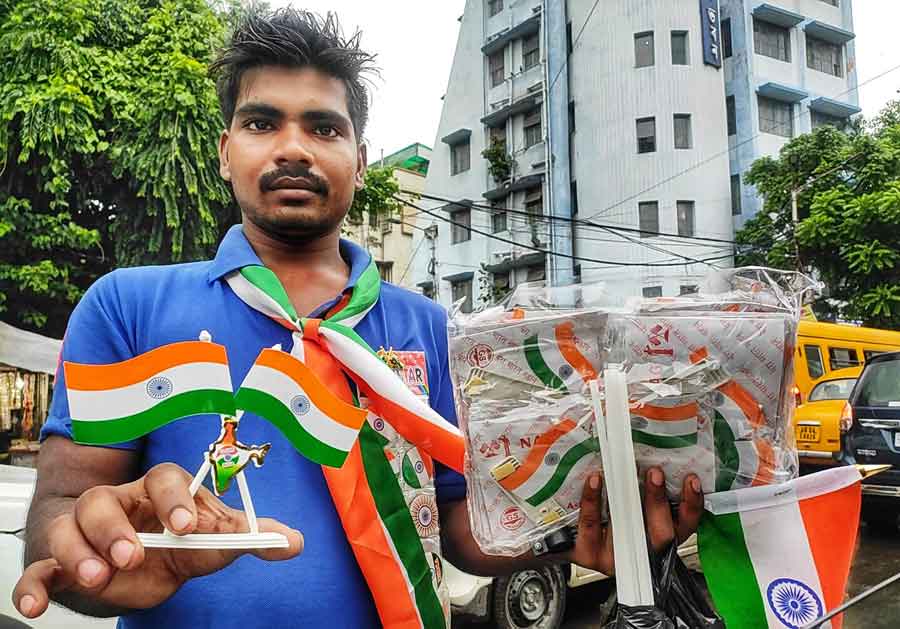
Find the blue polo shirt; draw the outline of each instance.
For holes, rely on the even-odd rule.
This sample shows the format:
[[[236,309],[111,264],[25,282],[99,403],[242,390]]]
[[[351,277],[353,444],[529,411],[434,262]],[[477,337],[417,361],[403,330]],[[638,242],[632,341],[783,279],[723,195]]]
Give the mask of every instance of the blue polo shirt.
[[[249,468],[247,475],[257,515],[277,519],[303,533],[306,545],[302,555],[289,561],[268,563],[247,555],[218,573],[190,581],[161,606],[122,617],[119,624],[127,628],[168,629],[206,627],[246,629],[296,626],[365,628],[380,626],[372,598],[347,541],[320,468],[297,453],[273,425],[248,413],[242,419],[238,436],[245,444],[273,443],[262,469]],[[240,301],[223,278],[241,266],[262,264],[238,225],[228,231],[214,260],[177,265],[119,269],[103,277],[89,289],[71,316],[62,351],[62,360],[92,364],[116,363],[168,343],[196,339],[203,328],[227,349],[232,381],[238,387],[261,349],[280,342],[287,350],[292,344],[290,331]],[[381,347],[425,352],[430,404],[442,416],[456,422],[449,368],[445,309],[421,296],[383,281],[379,302],[354,329],[376,350]],[[143,472],[161,462],[174,462],[194,474],[221,428],[218,416],[200,415],[169,424],[139,440],[118,446],[139,451]],[[61,369],[56,382],[50,413],[41,435],[72,436],[64,379]],[[458,500],[466,493],[463,477],[438,465],[435,480],[439,501]],[[340,253],[352,270],[345,290],[353,287],[369,262],[371,255],[353,243],[341,240]],[[241,508],[238,492],[234,487],[222,499],[232,507]],[[334,300],[319,307],[311,316],[320,316],[341,297],[337,294]]]

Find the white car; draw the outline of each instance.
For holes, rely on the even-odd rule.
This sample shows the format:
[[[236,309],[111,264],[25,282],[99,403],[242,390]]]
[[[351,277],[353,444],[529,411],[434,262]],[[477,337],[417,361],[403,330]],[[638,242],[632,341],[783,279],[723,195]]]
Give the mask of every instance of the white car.
[[[499,629],[556,629],[561,626],[565,610],[568,589],[609,578],[605,575],[575,565],[557,566],[547,566],[540,569],[521,571],[505,577],[479,577],[462,572],[446,562],[444,573],[450,592],[453,615],[477,621],[490,621]],[[696,536],[692,536],[677,550],[689,569],[699,570]]]
[[[22,617],[12,605],[11,592],[22,573],[24,544],[21,535],[24,530],[27,513],[36,480],[35,470],[29,468],[0,465],[0,559],[0,583],[5,584],[0,590],[0,628],[29,627],[36,629],[113,629],[117,622],[116,618],[98,619],[84,616],[54,604],[38,619],[30,620]]]

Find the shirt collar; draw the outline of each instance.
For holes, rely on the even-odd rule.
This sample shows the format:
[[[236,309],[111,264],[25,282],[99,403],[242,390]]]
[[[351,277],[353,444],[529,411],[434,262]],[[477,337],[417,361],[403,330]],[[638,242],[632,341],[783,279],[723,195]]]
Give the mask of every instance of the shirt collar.
[[[245,236],[241,224],[231,226],[218,248],[216,256],[211,262],[208,274],[208,281],[212,283],[228,274],[245,266],[252,265],[262,266],[262,262]],[[358,245],[348,240],[340,239],[339,247],[340,255],[350,267],[350,274],[344,289],[345,291],[354,287],[359,279],[370,263],[371,255],[364,249]]]

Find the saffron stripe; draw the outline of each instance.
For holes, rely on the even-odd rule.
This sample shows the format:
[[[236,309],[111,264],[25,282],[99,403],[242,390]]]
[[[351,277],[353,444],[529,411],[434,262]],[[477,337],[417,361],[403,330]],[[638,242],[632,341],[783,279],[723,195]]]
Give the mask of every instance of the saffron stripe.
[[[559,325],[555,329],[555,335],[560,353],[565,360],[581,375],[582,379],[586,382],[597,378],[597,372],[586,357],[580,352],[575,341],[574,328],[574,324],[570,321]]]
[[[513,491],[528,480],[543,462],[545,456],[550,447],[566,434],[576,427],[576,423],[571,419],[567,418],[543,433],[536,438],[534,445],[527,455],[521,466],[513,473],[498,482],[508,490]]]
[[[699,405],[695,402],[688,404],[670,407],[655,406],[646,404],[630,407],[630,413],[647,419],[659,421],[678,421],[692,419],[697,417],[699,413]]]
[[[235,411],[234,399],[231,392],[219,390],[195,390],[171,397],[160,402],[151,409],[129,416],[116,419],[99,421],[72,420],[73,438],[75,442],[90,445],[105,445],[121,443],[137,439],[175,420],[190,416],[210,413],[234,415]]]
[[[732,380],[720,386],[719,390],[737,404],[745,415],[747,419],[754,428],[759,428],[765,426],[766,419],[761,407],[752,396],[742,387],[736,382]]]
[[[599,441],[595,438],[590,438],[576,445],[567,451],[561,460],[548,481],[540,490],[525,500],[530,504],[536,507],[554,495],[562,486],[574,466],[585,457],[599,450]]]
[[[567,390],[563,381],[549,367],[541,354],[538,344],[538,336],[534,335],[524,340],[524,352],[527,364],[532,371],[546,387],[560,390],[565,392]]]
[[[68,362],[64,362],[65,379],[67,389],[86,391],[100,391],[128,386],[148,379],[162,371],[183,364],[197,362],[217,363],[227,365],[227,356],[224,346],[214,343],[199,341],[186,341],[162,346],[130,359],[116,363],[100,365],[93,365]]]

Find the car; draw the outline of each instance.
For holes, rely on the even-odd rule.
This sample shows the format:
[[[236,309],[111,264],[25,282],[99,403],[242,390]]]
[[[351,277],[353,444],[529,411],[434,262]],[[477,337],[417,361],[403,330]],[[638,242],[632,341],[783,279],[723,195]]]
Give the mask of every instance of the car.
[[[832,371],[815,383],[809,393],[807,402],[798,406],[795,411],[794,422],[795,435],[801,466],[808,468],[839,465],[840,453],[840,437],[842,430],[849,429],[847,425],[841,426],[840,419],[849,396],[862,370],[861,365]]]
[[[34,469],[0,464],[0,557],[5,558],[0,563],[0,582],[5,584],[0,589],[4,594],[0,597],[0,627],[30,627],[34,629],[113,629],[117,624],[117,618],[93,618],[81,615],[54,604],[38,619],[27,620],[13,607],[10,594],[22,573],[24,545],[22,537],[28,509],[34,489],[36,474]]]
[[[842,437],[842,462],[849,464],[886,464],[892,467],[888,470],[865,479],[862,486],[863,501],[862,518],[870,528],[895,532],[900,508],[900,352],[891,352],[872,357],[865,366],[845,406],[842,421],[850,425],[849,429]]]
[[[478,622],[488,622],[499,629],[558,629],[562,623],[569,589],[609,578],[604,574],[574,565],[550,565],[539,568],[520,571],[505,577],[483,577],[467,574],[446,561],[444,573],[449,587],[453,617]],[[700,571],[696,535],[695,534],[679,547],[678,552],[689,569]]]

